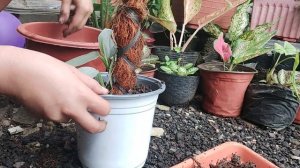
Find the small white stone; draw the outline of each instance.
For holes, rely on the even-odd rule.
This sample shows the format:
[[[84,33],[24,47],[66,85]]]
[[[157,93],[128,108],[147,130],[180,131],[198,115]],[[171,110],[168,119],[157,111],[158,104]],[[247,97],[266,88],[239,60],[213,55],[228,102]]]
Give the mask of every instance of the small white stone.
[[[43,124],[42,123],[38,123],[35,125],[39,128],[42,128]]]
[[[15,168],[20,168],[26,163],[24,162],[17,162],[12,166]]]
[[[10,128],[8,130],[11,135],[18,134],[18,133],[23,132],[23,128],[19,127],[21,126],[18,126]]]
[[[158,137],[159,138],[163,136],[164,134],[164,129],[163,128],[153,127],[152,129],[151,136]]]
[[[157,104],[156,107],[157,108],[160,110],[165,111],[170,111],[170,107],[163,105],[161,105]]]

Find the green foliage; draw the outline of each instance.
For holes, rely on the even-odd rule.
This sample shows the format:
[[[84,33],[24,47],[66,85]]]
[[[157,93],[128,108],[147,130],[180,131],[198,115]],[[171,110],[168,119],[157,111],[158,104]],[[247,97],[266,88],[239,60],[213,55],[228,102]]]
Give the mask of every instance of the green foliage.
[[[115,9],[116,8],[112,5],[111,0],[101,0],[101,4],[96,3],[96,2],[97,1],[93,0],[93,5],[94,9],[91,15],[91,19],[93,27],[104,29],[104,28],[108,28],[110,21]]]
[[[274,49],[273,51],[279,55],[277,58],[276,62],[272,68],[271,68],[267,74],[266,78],[266,82],[269,84],[280,84],[291,88],[291,89],[298,98],[299,99],[300,99],[299,94],[297,83],[295,78],[296,76],[296,68],[298,67],[299,63],[299,51],[293,45],[286,41],[285,41],[283,45],[281,45],[277,43],[274,44]],[[291,59],[295,60],[294,61],[294,63],[292,72],[288,75],[283,71],[279,71],[277,75],[275,72],[276,68],[279,64]],[[285,79],[288,78],[285,76],[289,76],[289,79]]]
[[[165,72],[165,73],[170,74],[181,76],[186,76],[195,74],[198,70],[198,67],[194,67],[194,64],[192,63],[188,63],[182,66],[180,64],[181,59],[180,57],[177,61],[173,61],[167,56],[165,56],[165,62],[161,62],[161,64],[160,69]]]

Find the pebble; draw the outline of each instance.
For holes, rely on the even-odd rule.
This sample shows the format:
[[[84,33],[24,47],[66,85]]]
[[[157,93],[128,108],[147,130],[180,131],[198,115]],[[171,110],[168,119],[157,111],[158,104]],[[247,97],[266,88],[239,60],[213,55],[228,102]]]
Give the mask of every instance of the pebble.
[[[19,126],[14,127],[8,129],[8,130],[11,135],[17,134],[23,132],[24,129]]]
[[[161,137],[163,136],[165,131],[164,130],[163,128],[153,127],[152,129],[151,136],[160,138]]]
[[[157,104],[156,107],[157,108],[162,111],[170,111],[170,107],[169,106],[161,105]]]
[[[12,166],[15,168],[20,168],[26,163],[24,162],[17,162]]]
[[[293,149],[291,152],[294,154],[292,155],[299,156],[300,156],[300,150]]]
[[[10,120],[4,119],[1,121],[1,125],[6,127],[10,126],[11,122]]]

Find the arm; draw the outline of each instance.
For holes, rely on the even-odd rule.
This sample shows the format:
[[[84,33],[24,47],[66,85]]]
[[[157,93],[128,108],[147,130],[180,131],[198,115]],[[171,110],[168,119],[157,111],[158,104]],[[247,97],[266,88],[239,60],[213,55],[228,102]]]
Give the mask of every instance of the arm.
[[[98,121],[87,111],[89,110],[100,115],[107,115],[110,110],[108,102],[101,98],[98,94],[107,94],[108,91],[100,86],[96,81],[81,73],[76,69],[47,55],[37,52],[19,48],[6,46],[0,46],[0,93],[16,97],[27,107],[33,111],[47,118],[57,122],[67,121],[70,117],[73,119],[88,131],[93,133],[101,131],[105,129],[106,123],[103,121]]]

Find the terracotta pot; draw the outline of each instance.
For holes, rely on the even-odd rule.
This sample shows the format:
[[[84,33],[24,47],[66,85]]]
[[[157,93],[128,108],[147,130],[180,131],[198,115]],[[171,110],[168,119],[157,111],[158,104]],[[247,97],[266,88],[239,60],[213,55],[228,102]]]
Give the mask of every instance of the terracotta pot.
[[[226,6],[227,4],[225,0],[202,0],[202,3],[200,11],[189,23],[188,27],[193,28],[197,28],[199,18],[202,18]],[[236,10],[236,8],[233,8],[233,9],[229,11],[222,16],[221,16],[213,21],[215,23],[222,27],[222,28],[227,30],[229,28],[231,21],[232,16],[233,16]],[[176,22],[183,22],[183,16],[184,12],[183,11],[183,1],[181,0],[173,0],[172,3],[172,8]],[[234,0],[229,0],[232,2],[234,2]]]
[[[270,22],[274,23],[271,28],[270,31],[272,31],[276,30],[276,36],[280,38],[282,38],[287,41],[294,41],[294,42],[300,39],[300,29],[299,25],[300,23],[300,19],[299,0],[298,2],[294,0],[255,0],[254,2],[251,20],[251,29],[252,29],[259,25],[266,23],[270,23]]]
[[[157,69],[158,68],[154,68],[149,66],[143,66],[141,67],[142,71],[138,74],[148,77],[152,77],[153,78],[155,73]]]
[[[3,9],[9,4],[11,0],[1,0],[0,3],[0,11]]]
[[[299,124],[300,124],[300,106],[297,111],[296,116],[294,122],[294,123]]]
[[[98,42],[98,37],[100,30],[95,28],[89,27],[85,27],[81,30],[68,36],[68,37],[64,38],[62,33],[65,26],[61,24],[53,22],[33,22],[31,23],[27,23],[23,24],[18,27],[18,31],[27,39],[26,48],[48,54],[64,62],[79,56],[93,51],[97,51],[99,47]],[[101,71],[105,71],[104,65],[100,59],[95,60],[90,62],[82,66],[91,66]]]
[[[213,63],[205,63],[198,66],[200,69],[202,91],[203,95],[203,99],[202,106],[204,110],[211,113],[215,115],[226,117],[236,117],[240,115],[242,108],[243,101],[246,90],[252,79],[254,75],[257,71],[251,68],[239,65],[235,66],[237,71],[223,71],[223,63],[219,62],[215,62]]]
[[[218,160],[219,161],[225,158],[229,161],[232,155],[232,154],[236,154],[241,157],[240,158],[242,163],[249,162],[249,161],[254,163],[258,168],[278,168],[278,167],[269,161],[264,158],[260,155],[247,147],[239,143],[235,142],[227,142],[200,154],[194,157],[195,160],[204,168],[210,168],[209,164],[216,164]],[[198,165],[196,163],[193,159],[189,159],[176,165],[171,168],[194,168]]]

